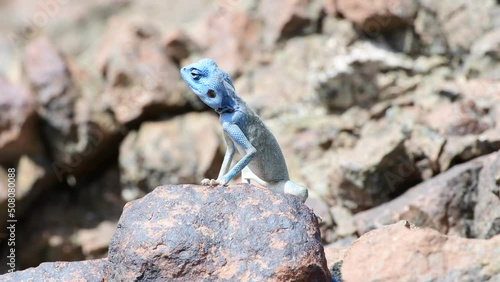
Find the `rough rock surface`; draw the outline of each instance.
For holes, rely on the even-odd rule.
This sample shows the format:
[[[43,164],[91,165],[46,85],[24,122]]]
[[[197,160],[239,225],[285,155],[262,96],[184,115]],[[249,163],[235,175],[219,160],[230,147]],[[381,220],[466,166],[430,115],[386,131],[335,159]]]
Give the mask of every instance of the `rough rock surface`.
[[[343,281],[498,281],[500,277],[500,235],[487,240],[479,239],[468,239],[452,236],[443,235],[434,230],[426,228],[422,229],[416,228],[406,221],[401,222],[372,231],[362,236],[353,244],[345,255],[341,269]]]
[[[35,100],[31,94],[25,89],[13,85],[0,75],[0,106],[2,113],[0,116],[0,163],[11,163],[24,153],[32,152],[37,145],[34,136],[36,115]]]
[[[110,278],[116,280],[133,280],[139,278],[146,280],[196,280],[208,278],[225,281],[235,280],[298,281],[328,281],[328,274],[316,216],[305,206],[292,196],[277,194],[264,188],[241,184],[224,187],[209,188],[195,185],[169,186],[161,186],[146,196],[127,205],[123,213],[109,250],[109,260],[113,266]]]
[[[498,206],[499,197],[492,192],[499,186],[495,182],[493,174],[497,171],[500,160],[500,153],[497,152],[454,167],[448,171],[437,176],[412,188],[396,199],[372,209],[358,213],[354,217],[359,235],[373,229],[402,220],[407,220],[421,227],[428,227],[433,228],[445,234],[467,237],[489,238],[498,233],[499,227],[499,211]]]
[[[3,281],[34,281],[52,279],[59,281],[78,281],[83,278],[92,281],[196,281],[202,279],[213,279],[220,281],[330,281],[329,274],[319,232],[318,220],[314,213],[293,196],[275,193],[267,189],[245,184],[211,188],[195,185],[182,185],[160,186],[144,197],[129,203],[125,207],[110,246],[108,259],[68,263],[47,263],[31,269],[3,276]]]
[[[173,60],[168,56],[166,47],[161,42],[159,31],[154,25],[131,22],[121,17],[114,17],[109,21],[101,48],[95,59],[98,67],[105,82],[104,98],[108,101],[117,121],[121,124],[136,124],[142,120],[163,115],[167,113],[174,113],[185,112],[190,109],[190,103],[187,86],[181,81],[178,69]]]
[[[46,281],[69,281],[73,282],[82,281],[106,281],[105,278],[106,272],[108,271],[109,263],[107,259],[99,259],[94,260],[71,262],[61,262],[43,263],[37,267],[2,275],[0,277],[4,282],[14,282],[23,281],[27,282]]]
[[[138,131],[129,133],[121,145],[119,161],[122,172],[122,181],[125,191],[131,195],[126,200],[134,199],[134,195],[138,196],[150,191],[154,187],[168,183],[197,183],[205,177],[216,178],[219,167],[218,162],[222,159],[223,151],[222,130],[216,116],[211,113],[192,113],[162,121],[154,122],[146,122],[142,124]],[[192,142],[192,140],[203,140],[203,142]],[[156,173],[151,175],[152,170]],[[141,191],[136,191],[137,187]]]

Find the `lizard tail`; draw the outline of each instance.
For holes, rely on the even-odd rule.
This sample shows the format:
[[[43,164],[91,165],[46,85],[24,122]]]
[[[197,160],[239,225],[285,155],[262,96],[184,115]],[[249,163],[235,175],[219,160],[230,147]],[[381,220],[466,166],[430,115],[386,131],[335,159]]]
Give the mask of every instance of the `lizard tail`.
[[[271,183],[267,183],[267,187],[271,190],[281,193],[284,193],[298,197],[302,202],[305,202],[308,197],[308,190],[307,188],[289,180],[278,181],[280,182]]]
[[[297,197],[303,202],[305,202],[308,197],[308,190],[307,188],[296,183],[292,181],[289,180],[285,182],[284,188],[284,192],[287,194],[293,195]]]

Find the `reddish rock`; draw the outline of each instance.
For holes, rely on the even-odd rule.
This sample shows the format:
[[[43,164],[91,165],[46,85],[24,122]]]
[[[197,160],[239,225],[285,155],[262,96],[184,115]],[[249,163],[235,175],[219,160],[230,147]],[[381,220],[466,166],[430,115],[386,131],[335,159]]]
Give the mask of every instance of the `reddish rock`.
[[[324,0],[323,3],[323,7],[328,16],[336,16],[338,13],[337,0]]]
[[[197,48],[191,38],[181,30],[175,30],[166,35],[163,39],[163,44],[165,49],[166,55],[172,59],[178,66],[182,60],[188,57],[193,50]]]
[[[52,132],[65,137],[71,141],[75,141],[76,137],[75,113],[76,101],[80,95],[79,90],[73,81],[69,69],[65,60],[56,47],[46,38],[42,37],[29,44],[26,48],[23,64],[24,71],[28,81],[35,94],[37,101],[40,105],[38,109],[39,114],[51,128],[53,128]],[[54,149],[58,149],[53,143]]]
[[[329,244],[324,247],[326,260],[327,260],[328,267],[332,276],[333,277],[339,281],[343,281],[342,278],[341,272],[342,262],[349,248],[348,246],[339,246],[335,244]],[[333,282],[336,280],[332,281]]]
[[[500,277],[500,235],[488,240],[476,239],[468,239],[452,236],[443,235],[434,230],[426,228],[422,229],[416,228],[406,221],[401,222],[372,231],[362,236],[353,244],[345,255],[341,269],[343,281],[498,281]]]
[[[160,186],[148,195],[127,205],[124,210],[109,250],[109,259],[112,266],[109,279],[129,281],[140,278],[144,280],[177,280],[190,281],[204,279],[228,280],[277,281],[330,281],[319,232],[318,222],[313,212],[295,198],[278,194],[267,189],[249,185],[240,184],[226,187],[218,187],[212,188],[194,185],[172,186]]]
[[[467,237],[490,237],[499,233],[498,222],[499,210],[497,205],[498,199],[490,190],[495,186],[492,174],[498,164],[499,153],[494,153],[454,167],[439,175],[412,188],[402,195],[392,201],[369,210],[358,213],[355,216],[358,234],[363,234],[373,229],[402,220],[407,220],[414,223],[418,226],[433,228],[445,234]]]
[[[95,93],[91,93],[94,89],[89,87],[88,92],[83,92],[76,80],[80,79],[86,82],[84,73],[79,70],[76,65],[64,57],[54,45],[46,38],[42,37],[30,43],[26,48],[23,63],[24,72],[38,102],[38,113],[43,121],[41,130],[48,146],[52,161],[50,169],[61,183],[69,176],[80,175],[91,172],[99,168],[95,161],[99,160],[98,164],[103,164],[116,153],[117,143],[120,138],[117,134],[118,130],[114,120],[109,118],[102,106],[102,100]]]
[[[98,68],[101,72],[105,81],[104,99],[108,102],[118,122],[123,125],[135,124],[145,119],[168,114],[184,112],[190,109],[190,103],[191,95],[186,84],[181,79],[178,68],[172,60],[167,56],[165,47],[161,42],[160,33],[154,26],[134,23],[125,18],[115,17],[109,21],[100,50],[96,59]]]
[[[417,0],[393,0],[389,1],[379,0],[375,1],[349,0],[337,0],[336,7],[339,13],[341,13],[345,18],[364,30],[367,35],[372,36],[376,36],[383,32],[405,25],[411,25],[418,11],[418,4]]]
[[[119,159],[120,166],[122,171],[121,180],[125,188],[126,200],[133,199],[155,187],[165,183],[198,183],[205,177],[216,178],[222,163],[224,146],[221,127],[216,115],[209,113],[190,113],[160,122],[146,122],[141,125],[138,132],[131,132],[121,144]],[[136,191],[137,187],[143,191]],[[198,140],[203,142],[192,142]]]
[[[261,44],[260,39],[261,28],[257,20],[245,12],[235,9],[230,9],[223,13],[215,12],[208,17],[205,25],[206,29],[202,36],[203,40],[200,45],[205,46],[206,50],[203,56],[211,58],[216,61],[218,65],[233,77],[239,76],[251,60],[253,53],[259,49]]]
[[[24,281],[28,282],[43,281],[66,281],[70,282],[91,281],[106,281],[106,274],[108,271],[109,263],[107,259],[98,259],[96,260],[69,262],[57,262],[43,263],[39,266],[35,268],[31,268],[21,271],[0,275],[0,280],[7,282],[13,282]]]
[[[33,96],[27,90],[11,84],[4,78],[0,75],[0,107],[1,111],[0,120],[0,163],[4,164],[14,162],[24,153],[33,152],[37,145],[37,135],[35,131],[36,111],[36,102]]]
[[[263,32],[264,41],[267,46],[273,46],[276,41],[283,39],[287,39],[296,35],[315,32],[316,24],[320,17],[323,4],[321,0],[293,0],[289,1],[261,1],[257,10],[258,17],[263,19],[265,29]],[[281,11],[278,13],[275,11]]]

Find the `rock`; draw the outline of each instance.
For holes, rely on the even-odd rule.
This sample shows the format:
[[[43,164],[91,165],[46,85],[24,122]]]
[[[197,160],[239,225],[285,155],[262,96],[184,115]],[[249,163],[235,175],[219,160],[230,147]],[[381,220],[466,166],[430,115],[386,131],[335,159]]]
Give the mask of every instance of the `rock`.
[[[49,126],[44,129],[48,131],[52,129],[50,133],[59,135],[71,141],[76,142],[77,128],[75,122],[75,116],[76,100],[80,94],[78,88],[73,81],[65,60],[55,46],[46,38],[41,38],[27,45],[23,64],[24,70],[28,81],[36,96],[37,101],[40,105],[39,110],[39,114]],[[60,150],[59,146],[55,145],[53,141],[51,145],[53,150]]]
[[[333,195],[347,202],[347,207],[355,212],[375,206],[391,199],[392,195],[399,194],[418,180],[418,172],[413,161],[406,151],[404,144],[406,138],[399,126],[393,124],[388,126],[384,123],[373,123],[365,126],[359,140],[353,150],[344,152],[339,158],[340,162],[337,167],[332,168],[338,172],[333,173],[330,181]]]
[[[43,37],[32,42],[27,46],[23,62],[23,66],[27,81],[30,85],[38,103],[38,114],[43,121],[41,125],[41,130],[52,161],[50,171],[54,173],[60,182],[95,170],[99,168],[94,161],[98,159],[99,163],[103,164],[116,153],[116,145],[120,138],[117,133],[117,128],[113,120],[106,119],[107,115],[101,105],[101,100],[89,91],[81,91],[86,87],[80,87],[77,81],[86,81],[84,73],[80,71],[76,65],[62,55],[56,47],[46,38]]]
[[[472,230],[475,238],[491,238],[500,233],[500,153],[497,152],[484,157],[484,164],[479,176],[477,187],[477,203],[474,209],[474,214]]]
[[[328,267],[333,277],[339,281],[343,281],[342,278],[341,272],[342,262],[344,258],[345,255],[349,249],[349,246],[338,246],[334,244],[329,244],[324,247],[326,260],[327,260]]]
[[[109,267],[109,263],[107,259],[98,259],[96,260],[69,262],[55,262],[43,263],[39,266],[35,268],[31,268],[21,271],[0,275],[0,279],[7,282],[10,281],[14,282],[21,281],[31,282],[38,281],[106,281],[106,273]]]
[[[165,36],[162,41],[165,48],[166,55],[172,59],[179,66],[181,61],[189,56],[197,47],[191,38],[181,30],[174,30]]]
[[[110,280],[133,280],[139,277],[144,280],[188,280],[213,279],[217,280],[290,281],[329,281],[329,274],[321,243],[317,219],[310,209],[291,196],[278,194],[267,189],[243,184],[226,187],[217,187],[211,188],[193,185],[171,186],[161,186],[146,196],[127,205],[124,210],[109,250],[109,259],[112,266],[110,274]]]
[[[496,81],[500,80],[500,72],[498,69],[497,63],[500,58],[500,28],[496,28],[486,33],[476,41],[475,41],[471,47],[470,54],[465,63],[466,72],[469,76],[474,77],[478,76]]]
[[[338,205],[331,208],[331,214],[336,227],[335,229],[335,233],[338,237],[343,238],[351,236],[357,231],[354,223],[354,219],[351,211],[344,207]]]
[[[348,20],[352,22],[365,32],[369,36],[376,36],[383,32],[389,31],[405,25],[412,25],[414,19],[417,14],[418,8],[418,0],[400,0],[384,1],[382,0],[367,2],[359,0],[337,0],[336,7],[339,13],[340,13]]]
[[[416,166],[422,179],[427,180],[439,172],[439,158],[446,143],[446,139],[436,131],[417,124],[413,128],[411,137],[405,145],[409,153],[416,161]]]
[[[434,230],[426,228],[422,229],[416,228],[406,221],[401,222],[372,231],[362,236],[353,244],[345,255],[341,269],[343,281],[464,281],[496,281],[500,279],[500,235],[488,240],[476,239],[468,239],[452,236],[443,235]]]
[[[110,242],[114,233],[116,226],[116,222],[104,221],[97,225],[96,228],[90,229],[82,229],[78,231],[76,242],[77,241],[82,245],[82,252],[85,257],[88,258],[98,257],[102,256],[102,253],[106,253]]]
[[[324,0],[323,3],[323,8],[328,16],[336,16],[338,13],[337,0]]]
[[[373,44],[369,42],[357,42],[348,47],[340,40],[331,38],[322,43],[324,48],[319,48],[311,59],[310,66],[311,71],[316,74],[311,80],[314,91],[324,106],[331,111],[339,110],[343,111],[354,105],[367,106],[380,99],[387,99],[399,96],[416,87],[418,80],[411,77],[403,79],[397,79],[401,73],[412,69],[412,62],[408,57],[391,52],[385,48]]]
[[[264,1],[260,2],[257,11],[258,16],[263,19],[264,28],[263,32],[264,42],[266,46],[273,46],[277,41],[290,38],[297,35],[306,34],[315,32],[316,26],[321,14],[321,10],[323,5],[322,0],[292,0],[290,1]],[[276,15],[276,11],[280,11],[280,13]]]
[[[444,147],[439,159],[439,163],[441,171],[445,171],[454,165],[459,164],[480,156],[496,151],[500,149],[500,133],[495,129],[491,129],[480,135],[473,135],[450,137],[447,138],[447,142]]]
[[[314,94],[310,79],[311,74],[307,72],[313,54],[322,48],[325,41],[326,37],[319,35],[313,35],[306,37],[299,37],[293,38],[285,42],[282,50],[277,50],[271,61],[243,74],[235,83],[235,87],[238,95],[244,99],[261,117],[265,119],[287,113],[296,113],[305,116],[310,114],[310,108],[314,106],[311,102],[314,98]],[[276,81],[287,81],[287,83],[276,83]]]
[[[74,260],[101,258],[107,256],[107,248],[110,241],[125,202],[121,199],[120,176],[118,166],[114,165],[92,180],[84,182],[77,181],[74,187],[62,186],[63,189],[58,189],[54,191],[45,191],[43,197],[36,200],[35,213],[30,209],[23,217],[23,224],[19,226],[16,233],[18,242],[25,242],[26,245],[19,244],[16,253],[18,267],[23,268],[36,266],[45,261]]]
[[[314,197],[309,197],[305,203],[309,208],[311,208],[315,215],[321,219],[319,224],[320,228],[320,232],[323,242],[329,242],[333,241],[331,230],[333,226],[333,219],[330,212],[328,205],[322,199]]]
[[[437,2],[426,0],[419,0],[420,7],[419,12],[415,21],[415,30],[419,37],[424,50],[433,54],[442,54],[447,52],[459,55],[468,52],[473,44],[486,32],[491,29],[493,25],[494,13],[491,13],[495,6],[495,1],[491,0],[479,3],[479,2],[470,3],[466,0],[449,0]]]
[[[35,106],[36,102],[32,95],[26,89],[13,85],[7,81],[4,77],[0,76],[0,91],[3,95],[0,95],[0,107],[2,110],[0,117],[0,164],[14,163],[23,153],[31,152],[37,147],[35,125],[37,119]]]
[[[190,99],[195,97],[190,96],[190,92],[187,86],[182,80],[179,73],[178,67],[165,53],[165,46],[161,44],[160,33],[153,25],[132,22],[122,17],[114,17],[109,21],[100,52],[96,56],[97,66],[105,80],[105,90],[103,94],[115,116],[116,120],[123,125],[134,125],[145,119],[161,116],[167,114],[182,113],[191,109]]]
[[[493,186],[492,174],[496,165],[495,160],[499,159],[500,153],[494,153],[489,155],[458,165],[443,173],[410,189],[402,195],[392,201],[369,210],[358,213],[354,216],[357,228],[358,234],[363,234],[373,229],[402,220],[407,220],[421,227],[429,227],[449,235],[458,235],[464,237],[477,237],[484,238],[499,233],[495,226],[500,209],[493,205],[499,199],[490,192]],[[484,211],[487,205],[489,212]]]
[[[205,25],[206,31],[202,32],[202,41],[198,44],[205,46],[206,50],[203,55],[216,61],[219,67],[223,69],[231,75],[233,79],[241,74],[251,61],[253,53],[261,46],[261,27],[256,19],[247,13],[238,9],[227,9],[224,13],[216,12],[211,14],[207,19]]]
[[[121,180],[125,188],[124,195],[127,201],[133,199],[155,187],[164,183],[198,183],[205,177],[216,178],[222,163],[224,146],[220,123],[215,115],[211,113],[190,113],[160,122],[144,122],[137,132],[131,132],[122,143],[120,150],[119,161],[122,172]],[[143,191],[136,191],[137,187]],[[194,142],[196,140],[203,142]]]

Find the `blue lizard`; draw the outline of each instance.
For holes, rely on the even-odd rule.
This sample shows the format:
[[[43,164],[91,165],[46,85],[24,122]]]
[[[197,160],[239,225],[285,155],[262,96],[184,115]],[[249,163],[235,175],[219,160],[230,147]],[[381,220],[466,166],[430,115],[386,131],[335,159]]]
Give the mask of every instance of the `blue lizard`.
[[[304,202],[308,196],[308,189],[289,180],[288,170],[281,150],[277,141],[271,132],[258,116],[241,98],[237,96],[230,76],[218,67],[212,59],[203,59],[197,62],[181,68],[181,76],[199,98],[207,105],[216,111],[220,116],[220,121],[222,125],[226,147],[223,163],[217,179],[204,179],[201,184],[210,186],[225,185],[241,171],[243,177],[249,184],[251,179],[276,192],[294,195]],[[243,157],[229,170],[236,149]]]

